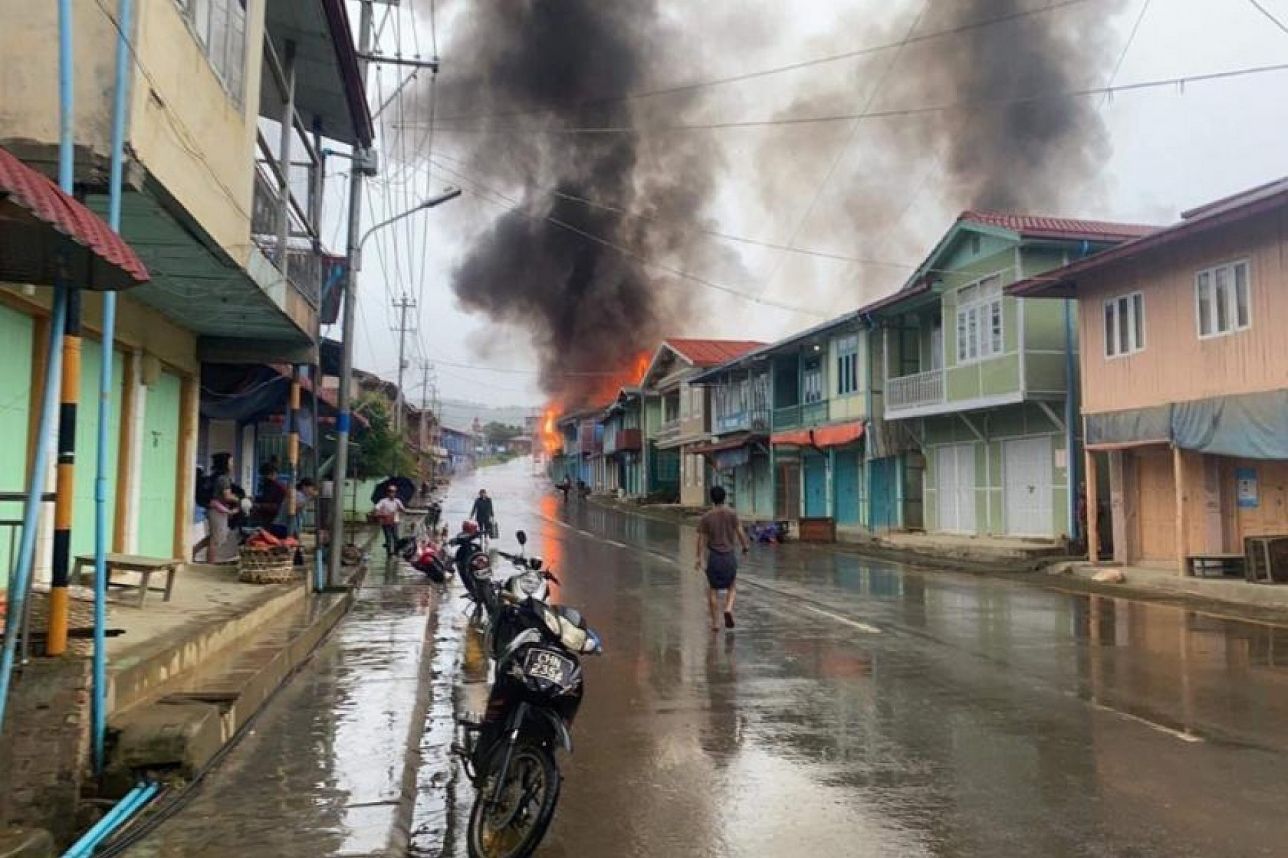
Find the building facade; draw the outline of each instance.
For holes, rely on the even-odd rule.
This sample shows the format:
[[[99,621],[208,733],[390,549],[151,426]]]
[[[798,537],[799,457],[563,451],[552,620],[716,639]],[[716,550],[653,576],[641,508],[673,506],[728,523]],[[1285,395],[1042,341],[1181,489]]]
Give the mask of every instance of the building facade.
[[[887,423],[906,433],[920,452],[904,452],[894,477],[904,493],[914,489],[916,471],[923,469],[921,515],[925,530],[946,533],[1000,535],[1048,540],[1071,538],[1076,531],[1076,464],[1080,455],[1076,400],[1077,330],[1074,307],[1068,302],[1035,302],[1006,294],[1007,286],[1058,267],[1069,259],[1086,256],[1150,232],[1150,227],[982,212],[963,213],[902,290],[859,311],[872,328],[872,347],[880,352],[882,412]]]
[[[370,146],[371,128],[343,3],[331,0],[300,7],[285,0],[260,3],[139,3],[133,25],[121,232],[151,272],[151,281],[121,294],[114,341],[103,344],[101,296],[84,292],[81,404],[97,402],[98,367],[107,349],[114,355],[108,454],[116,477],[108,506],[113,550],[162,557],[186,557],[203,528],[193,500],[195,467],[226,440],[227,428],[202,418],[200,381],[203,364],[313,363],[324,288],[334,269],[318,238],[322,202],[320,142],[324,136],[343,145]],[[44,5],[6,16],[0,31],[0,48],[9,59],[0,70],[0,146],[47,174],[54,171],[58,143],[57,86],[50,46],[58,42],[56,7]],[[22,491],[32,461],[43,340],[50,329],[50,289],[0,283],[0,330],[14,346],[4,372],[8,395],[0,426],[13,462],[0,473],[0,492]],[[73,26],[76,42],[74,131],[76,148],[75,182],[92,210],[106,210],[110,106],[117,34],[111,21],[95,4],[75,4]],[[76,473],[72,551],[84,553],[93,537],[93,448],[98,429],[97,408],[81,407],[77,421],[77,448],[83,452]],[[253,468],[253,452],[240,463]],[[295,71],[308,67],[307,82]]]
[[[1017,295],[1077,302],[1083,339],[1081,389],[1086,441],[1087,512],[1092,556],[1185,570],[1187,558],[1216,554],[1244,555],[1246,537],[1288,534],[1288,343],[1278,325],[1288,322],[1288,243],[1280,226],[1288,207],[1288,180],[1282,180],[1184,213],[1179,223],[1094,257],[1078,261],[1014,288]]]

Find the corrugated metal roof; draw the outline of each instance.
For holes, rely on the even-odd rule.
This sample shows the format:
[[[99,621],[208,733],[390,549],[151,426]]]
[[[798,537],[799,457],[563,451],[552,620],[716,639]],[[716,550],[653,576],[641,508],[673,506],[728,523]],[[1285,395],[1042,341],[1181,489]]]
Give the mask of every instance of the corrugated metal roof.
[[[663,342],[673,349],[695,366],[704,368],[714,366],[736,358],[754,349],[761,347],[764,343],[756,341],[704,339],[668,338]]]
[[[66,268],[79,287],[102,290],[119,290],[149,281],[148,271],[133,249],[95,213],[62,190],[46,176],[24,164],[10,152],[0,148],[0,202],[8,200],[54,232],[60,233],[88,251],[87,258],[70,261]],[[11,254],[15,263],[22,262],[21,267],[7,274],[5,279],[42,284],[52,283],[58,263],[54,244],[29,235],[38,240],[39,246],[25,248],[29,253],[20,254],[17,249]]]
[[[972,210],[960,214],[959,221],[968,221],[1007,229],[1026,237],[1059,239],[1124,240],[1141,237],[1158,230],[1160,226],[1122,223],[1026,214]]]

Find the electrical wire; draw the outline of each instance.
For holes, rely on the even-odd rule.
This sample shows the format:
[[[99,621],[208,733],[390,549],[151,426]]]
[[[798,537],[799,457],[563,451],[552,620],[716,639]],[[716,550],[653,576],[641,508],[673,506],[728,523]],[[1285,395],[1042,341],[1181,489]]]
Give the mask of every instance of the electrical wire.
[[[439,133],[482,134],[608,135],[615,134],[635,135],[653,132],[658,133],[819,125],[858,119],[865,121],[894,118],[919,116],[970,109],[1007,107],[1022,104],[1067,100],[1096,96],[1170,88],[1183,92],[1191,84],[1221,81],[1288,71],[1288,63],[1279,63],[1143,81],[1119,85],[1085,87],[1010,97],[970,99],[946,103],[887,109],[863,114],[854,112],[760,120],[737,120],[718,122],[644,126],[527,127],[461,128],[438,128]]]
[[[1045,6],[1017,11],[920,35],[905,41],[888,42],[768,68],[721,77],[675,84],[649,89],[644,89],[619,95],[592,98],[566,102],[557,107],[441,117],[440,122],[537,115],[577,108],[594,106],[687,92],[736,83],[865,56],[908,44],[920,43],[1084,4],[1093,0],[1059,0]]]
[[[1249,0],[1247,1],[1279,29],[1288,35],[1288,26],[1276,16],[1258,0]]]
[[[781,302],[747,293],[665,263],[649,259],[629,249],[566,222],[552,215],[533,215],[524,210],[523,204],[485,185],[446,165],[438,163],[438,167],[454,175],[461,181],[473,185],[479,198],[533,221],[545,221],[634,260],[647,267],[657,269],[697,284],[707,289],[733,295],[757,304],[821,319],[826,318],[826,314],[816,309]]]

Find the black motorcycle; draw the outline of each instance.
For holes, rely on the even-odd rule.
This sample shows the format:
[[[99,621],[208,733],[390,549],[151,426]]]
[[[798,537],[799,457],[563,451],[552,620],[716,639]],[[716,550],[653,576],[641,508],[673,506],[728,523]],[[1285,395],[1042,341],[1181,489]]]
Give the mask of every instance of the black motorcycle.
[[[462,721],[466,742],[456,749],[477,792],[468,827],[469,854],[475,858],[522,858],[533,853],[553,818],[562,780],[554,753],[557,747],[572,752],[571,728],[583,695],[581,656],[601,654],[602,642],[576,609],[550,605],[530,596],[522,599],[502,585],[478,581],[492,607],[488,631],[496,654],[495,678],[484,715],[480,721]]]

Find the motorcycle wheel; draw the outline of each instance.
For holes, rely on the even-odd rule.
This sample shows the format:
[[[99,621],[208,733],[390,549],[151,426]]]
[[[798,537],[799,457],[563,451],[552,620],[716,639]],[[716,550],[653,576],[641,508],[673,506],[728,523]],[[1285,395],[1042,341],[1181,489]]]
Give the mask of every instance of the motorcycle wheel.
[[[498,748],[489,760],[488,771],[480,774],[484,787],[476,796],[470,816],[468,831],[468,845],[470,858],[525,858],[532,854],[542,839],[553,817],[561,785],[561,778],[552,750],[534,742],[522,739],[514,746],[505,783],[493,786],[497,797],[495,805],[489,809],[486,792],[496,777],[504,756],[504,748]]]

